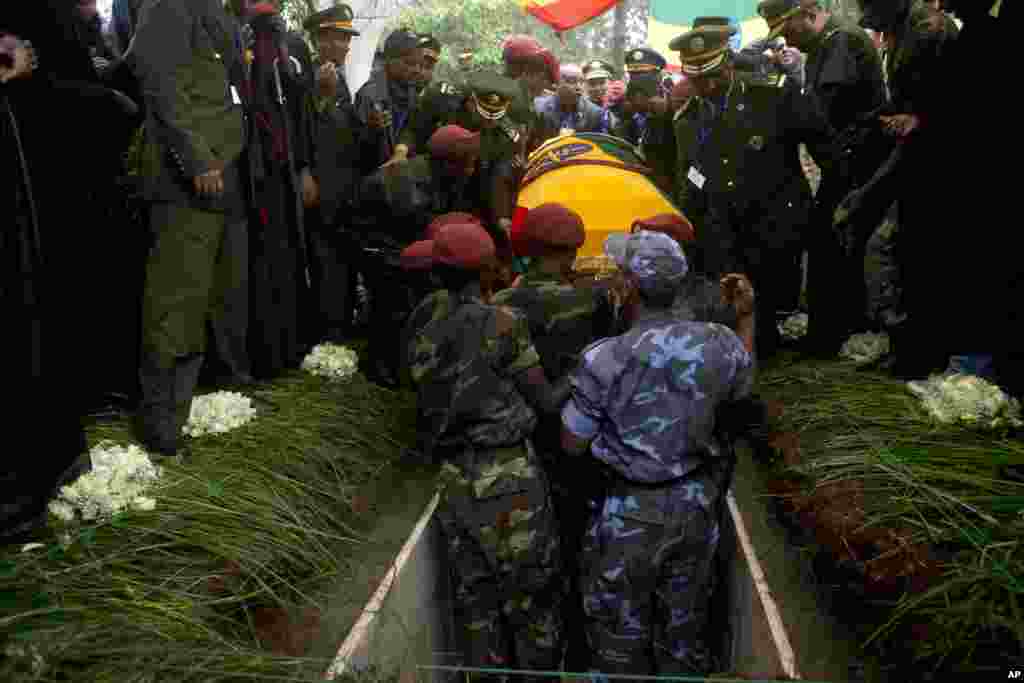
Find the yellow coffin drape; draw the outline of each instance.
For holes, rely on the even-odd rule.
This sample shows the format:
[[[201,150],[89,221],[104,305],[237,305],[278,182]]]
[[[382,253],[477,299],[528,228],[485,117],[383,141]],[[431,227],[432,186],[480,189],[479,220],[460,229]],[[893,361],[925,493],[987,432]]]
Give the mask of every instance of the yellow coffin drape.
[[[666,213],[683,215],[646,174],[643,160],[629,144],[615,137],[589,134],[570,134],[551,139],[530,156],[518,198],[518,206],[530,210],[546,203],[559,203],[572,209],[582,217],[586,230],[586,241],[579,253],[580,257],[601,256],[605,239],[609,233],[629,231],[634,221]]]

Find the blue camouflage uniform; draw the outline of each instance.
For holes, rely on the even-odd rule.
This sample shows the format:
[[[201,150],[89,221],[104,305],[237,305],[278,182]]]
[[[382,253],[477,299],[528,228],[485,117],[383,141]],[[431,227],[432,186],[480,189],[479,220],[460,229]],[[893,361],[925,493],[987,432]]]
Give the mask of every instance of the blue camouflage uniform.
[[[754,373],[754,361],[735,333],[721,324],[680,320],[675,310],[647,312],[623,335],[596,342],[584,351],[581,363],[571,377],[574,395],[563,411],[564,427],[578,438],[591,441],[591,455],[610,476],[605,500],[595,508],[584,538],[581,581],[593,670],[621,674],[706,674],[713,668],[704,638],[719,532],[719,516],[726,483],[728,444],[718,437],[716,419],[721,404],[750,395]],[[631,238],[650,239],[651,232],[641,232]],[[667,235],[656,235],[676,246]]]

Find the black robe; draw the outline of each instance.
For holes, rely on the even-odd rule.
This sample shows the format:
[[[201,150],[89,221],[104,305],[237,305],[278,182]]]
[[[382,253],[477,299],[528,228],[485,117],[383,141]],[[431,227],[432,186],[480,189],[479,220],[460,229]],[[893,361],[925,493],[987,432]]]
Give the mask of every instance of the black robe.
[[[250,187],[252,212],[249,223],[250,245],[250,299],[249,346],[253,375],[261,379],[269,379],[299,365],[305,353],[302,308],[308,300],[303,232],[303,212],[297,200],[299,190],[291,176],[290,153],[296,174],[312,165],[310,145],[310,115],[306,104],[311,80],[311,61],[301,43],[288,35],[267,30],[268,16],[253,21],[255,27],[254,60],[251,71],[252,105],[250,145],[247,154],[252,180]],[[285,114],[279,102],[273,63],[277,57],[285,101]],[[279,40],[286,46],[282,55],[278,53]]]
[[[93,327],[76,327],[75,278],[83,271],[68,254],[74,253],[75,241],[94,226],[80,224],[73,215],[77,174],[88,172],[78,153],[78,132],[63,119],[61,112],[76,111],[87,117],[93,91],[88,81],[95,76],[86,51],[77,42],[66,3],[41,1],[13,4],[0,13],[0,30],[33,42],[39,56],[39,69],[28,78],[0,86],[0,156],[11,171],[0,193],[0,298],[4,319],[3,354],[5,390],[10,399],[4,412],[5,440],[9,445],[0,458],[0,535],[20,532],[42,513],[61,477],[66,475],[86,447],[80,416],[79,368],[91,361],[80,353],[80,336],[103,334]]]

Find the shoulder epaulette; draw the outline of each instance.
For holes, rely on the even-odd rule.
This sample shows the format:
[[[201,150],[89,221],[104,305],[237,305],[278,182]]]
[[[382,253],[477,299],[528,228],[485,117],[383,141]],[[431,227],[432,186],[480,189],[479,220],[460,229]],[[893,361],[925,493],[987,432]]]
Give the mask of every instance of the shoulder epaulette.
[[[463,94],[461,89],[455,85],[446,81],[442,81],[439,86],[439,91],[441,95],[457,97]]]

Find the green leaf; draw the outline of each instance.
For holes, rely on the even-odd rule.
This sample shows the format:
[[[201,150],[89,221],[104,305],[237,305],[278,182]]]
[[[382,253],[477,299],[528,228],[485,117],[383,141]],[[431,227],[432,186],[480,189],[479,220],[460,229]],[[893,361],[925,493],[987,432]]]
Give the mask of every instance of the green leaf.
[[[52,605],[53,603],[52,599],[46,592],[36,592],[31,599],[31,609],[41,609]]]
[[[87,546],[96,543],[97,529],[96,527],[88,527],[90,528],[83,529],[79,537],[82,543]]]
[[[210,497],[217,498],[223,497],[225,493],[225,488],[223,482],[212,480],[207,483],[207,492]]]
[[[0,561],[0,579],[9,579],[15,577],[17,573],[17,565],[12,561],[8,560]]]

